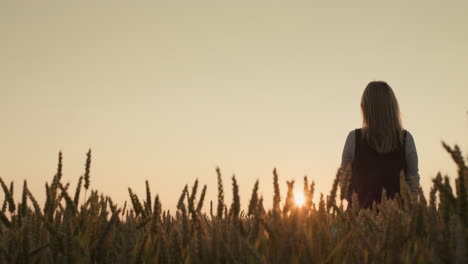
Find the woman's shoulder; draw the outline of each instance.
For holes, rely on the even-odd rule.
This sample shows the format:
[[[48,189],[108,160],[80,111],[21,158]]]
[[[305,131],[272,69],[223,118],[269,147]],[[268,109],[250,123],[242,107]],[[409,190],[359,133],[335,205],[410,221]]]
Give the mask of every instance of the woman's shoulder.
[[[413,148],[414,144],[415,146],[415,141],[413,136],[409,131],[405,129],[404,131],[405,133],[405,142],[407,146],[408,149],[408,147]]]
[[[356,133],[359,133],[360,132],[362,128],[357,128],[355,129],[354,129],[348,132],[348,137],[354,137]]]
[[[413,135],[410,133],[411,132],[406,129],[403,130],[405,134],[406,140],[413,140]]]
[[[352,130],[348,132],[347,137],[348,138],[353,137],[355,134],[355,130]]]
[[[347,138],[346,141],[349,142],[354,142],[356,134],[356,131],[360,129],[361,128],[357,128],[355,129],[354,129],[348,132]]]

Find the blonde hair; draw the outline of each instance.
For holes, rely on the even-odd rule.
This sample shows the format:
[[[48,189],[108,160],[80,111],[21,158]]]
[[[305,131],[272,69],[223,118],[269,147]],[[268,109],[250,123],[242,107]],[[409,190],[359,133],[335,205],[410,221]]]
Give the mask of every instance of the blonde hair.
[[[361,100],[361,108],[363,119],[363,137],[371,147],[379,153],[385,153],[393,151],[400,147],[403,141],[403,130],[401,121],[399,105],[395,95],[391,87],[386,82],[380,81],[373,81],[368,84],[363,93]]]

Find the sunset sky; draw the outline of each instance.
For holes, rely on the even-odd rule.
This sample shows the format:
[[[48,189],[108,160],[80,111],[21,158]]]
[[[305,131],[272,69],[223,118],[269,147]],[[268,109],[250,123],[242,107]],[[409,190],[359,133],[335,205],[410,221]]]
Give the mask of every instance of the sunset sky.
[[[302,176],[307,175],[316,182],[317,192],[328,192],[341,159],[342,149],[348,132],[361,126],[360,97],[368,81],[385,80],[392,86],[400,103],[404,127],[413,134],[419,155],[421,183],[427,194],[433,178],[439,170],[454,178],[456,171],[454,163],[441,146],[441,139],[450,144],[459,144],[466,156],[468,149],[468,1],[461,1],[276,1],[0,1],[0,177],[8,182],[15,181],[18,196],[24,178],[37,199],[44,199],[46,181],[51,181],[56,169],[58,152],[64,151],[64,181],[70,181],[73,192],[78,178],[83,172],[86,150],[93,150],[91,185],[121,203],[128,197],[127,186],[143,197],[144,181],[149,179],[153,194],[158,193],[165,208],[173,210],[184,185],[197,179],[208,186],[207,200],[216,199],[216,165],[222,170],[227,204],[231,202],[231,176],[235,173],[240,186],[242,206],[246,206],[254,183],[257,178],[268,208],[272,202],[272,169],[277,167],[284,192],[287,180],[296,179],[296,186],[302,188]]]

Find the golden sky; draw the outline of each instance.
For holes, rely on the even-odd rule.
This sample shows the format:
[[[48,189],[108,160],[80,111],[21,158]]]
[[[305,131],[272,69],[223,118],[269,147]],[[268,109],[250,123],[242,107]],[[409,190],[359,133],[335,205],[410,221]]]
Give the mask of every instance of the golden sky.
[[[72,190],[84,169],[85,153],[89,147],[93,149],[92,185],[120,203],[128,197],[127,186],[131,186],[138,195],[143,196],[145,178],[150,181],[153,193],[159,193],[165,208],[173,210],[184,185],[198,178],[202,184],[208,184],[207,200],[216,199],[216,166],[220,166],[224,176],[226,199],[230,203],[232,174],[236,174],[240,186],[242,205],[246,205],[256,178],[260,180],[260,189],[269,207],[272,199],[272,168],[277,167],[285,192],[285,180],[296,179],[301,189],[302,177],[307,175],[315,181],[318,192],[328,192],[339,164],[345,139],[349,131],[361,126],[359,105],[362,92],[369,80],[385,80],[393,87],[401,107],[404,127],[413,134],[419,154],[421,183],[426,193],[437,171],[455,176],[455,166],[441,146],[441,140],[458,145],[468,155],[468,1],[128,1],[0,1],[0,177],[7,181],[14,180],[18,189],[26,178],[32,191],[39,199],[44,198],[44,184],[54,175],[59,149],[64,153],[64,179],[71,182]]]

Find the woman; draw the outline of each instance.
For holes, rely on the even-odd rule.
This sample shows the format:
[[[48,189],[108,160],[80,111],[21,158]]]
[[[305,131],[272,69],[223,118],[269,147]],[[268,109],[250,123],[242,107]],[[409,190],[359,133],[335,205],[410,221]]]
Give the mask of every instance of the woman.
[[[399,106],[393,91],[387,83],[382,81],[373,81],[367,85],[361,99],[361,108],[363,120],[363,127],[350,132],[347,137],[342,156],[342,162],[341,166],[343,171],[347,166],[351,166],[349,193],[357,192],[360,207],[367,208],[372,206],[373,201],[380,202],[382,189],[386,189],[387,194],[390,198],[400,191],[400,173],[403,172],[412,192],[417,192],[419,185],[418,158],[413,136],[402,128]]]

